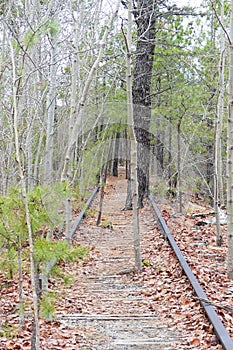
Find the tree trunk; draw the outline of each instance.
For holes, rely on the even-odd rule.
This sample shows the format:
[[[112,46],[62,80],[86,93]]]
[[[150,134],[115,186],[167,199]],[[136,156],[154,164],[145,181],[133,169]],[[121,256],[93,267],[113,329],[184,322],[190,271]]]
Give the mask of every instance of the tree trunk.
[[[227,229],[228,251],[228,259],[227,263],[228,275],[230,279],[233,279],[233,0],[231,0],[230,5],[230,30],[229,63],[229,90],[228,113],[228,124],[227,147]]]
[[[113,176],[118,176],[118,169],[119,153],[119,146],[120,132],[116,132],[115,135],[114,152],[113,163],[112,172]]]
[[[21,233],[19,233],[18,236],[18,264],[19,282],[19,310],[20,326],[23,327],[24,323],[24,299],[23,280],[23,271],[22,252],[22,240]]]
[[[104,53],[104,50],[108,36],[109,30],[118,12],[119,7],[120,3],[120,0],[118,0],[116,4],[115,10],[111,17],[107,26],[103,34],[103,37],[100,43],[99,51],[95,61],[92,66],[87,77],[82,93],[80,100],[77,106],[76,113],[76,117],[71,133],[65,154],[64,166],[63,167],[61,179],[64,181],[70,178],[69,169],[70,171],[70,165],[72,161],[72,154],[74,146],[80,134],[80,128],[82,127],[83,117],[85,107],[90,87],[93,80],[102,57]]]
[[[102,212],[104,196],[104,186],[106,185],[107,173],[107,164],[105,164],[105,166],[101,175],[101,181],[100,183],[101,187],[100,196],[99,211],[97,220],[96,225],[99,226],[101,221]]]
[[[51,52],[50,76],[50,83],[48,96],[47,101],[47,110],[46,133],[46,142],[45,151],[44,174],[44,182],[47,184],[51,184],[53,180],[53,158],[54,128],[55,115],[56,99],[56,73],[57,69],[56,60],[56,49],[57,44],[55,39],[51,38],[52,47]]]
[[[138,206],[138,196],[137,173],[137,144],[134,126],[134,114],[132,92],[132,79],[131,70],[132,60],[131,56],[132,44],[132,2],[133,1],[129,0],[128,5],[128,26],[126,43],[127,49],[127,58],[126,56],[127,64],[127,74],[126,78],[127,84],[127,108],[128,124],[131,150],[130,154],[131,164],[131,185],[132,195],[133,217],[133,229],[134,241],[135,263],[135,269],[141,270],[142,266],[141,261],[140,236],[139,229]]]
[[[135,131],[137,142],[137,154],[138,160],[137,164],[138,170],[138,206],[143,207],[143,198],[147,196],[149,192],[149,169],[150,155],[149,157],[150,147],[149,131],[151,116],[151,82],[154,56],[155,40],[156,31],[155,28],[155,21],[156,1],[146,0],[137,1],[137,7],[134,11],[134,15],[137,26],[137,43],[135,64],[134,71],[132,92],[133,94],[134,118]]]
[[[217,103],[216,112],[217,116],[215,124],[215,154],[214,179],[214,205],[216,221],[216,242],[217,246],[221,246],[222,242],[222,235],[219,214],[219,208],[224,204],[223,193],[222,168],[222,147],[221,143],[222,135],[222,127],[224,112],[224,98],[225,86],[224,82],[225,64],[225,36],[222,30],[221,35],[221,52],[219,66],[219,80],[218,85],[219,89],[219,94]],[[223,24],[224,18],[224,5],[221,1],[221,20]]]
[[[178,191],[179,209],[179,210],[181,214],[183,210],[182,205],[182,183],[181,164],[181,129],[182,117],[181,117],[178,122],[177,129],[177,179]]]
[[[36,289],[35,269],[34,258],[34,249],[31,222],[30,214],[27,196],[26,184],[26,180],[24,174],[24,170],[21,159],[22,155],[20,151],[19,135],[18,130],[18,115],[17,92],[17,84],[19,78],[17,77],[16,72],[15,60],[14,51],[11,44],[11,54],[13,81],[13,124],[15,144],[15,152],[17,165],[21,183],[21,190],[23,198],[25,208],[27,229],[28,229],[29,252],[30,260],[30,273],[32,289],[33,299],[33,327],[34,331],[32,335],[32,349],[39,350],[40,346],[40,333],[39,324],[38,305],[38,301]]]

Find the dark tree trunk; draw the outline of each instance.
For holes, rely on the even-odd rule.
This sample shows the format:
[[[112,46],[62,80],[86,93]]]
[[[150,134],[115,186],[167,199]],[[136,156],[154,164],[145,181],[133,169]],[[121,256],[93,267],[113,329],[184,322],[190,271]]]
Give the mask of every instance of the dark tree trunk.
[[[102,175],[101,189],[100,196],[99,211],[96,225],[99,226],[101,221],[102,212],[104,196],[104,187],[106,183],[107,175],[107,166],[106,164]]]
[[[149,131],[151,116],[151,83],[153,64],[156,32],[155,27],[155,22],[157,5],[157,1],[145,0],[136,1],[135,3],[134,15],[137,26],[137,43],[133,82],[133,93],[134,115],[135,132],[138,146],[138,161],[137,165],[138,169],[138,193],[139,197],[138,202],[139,207],[143,207],[143,198],[147,196],[149,191],[149,178],[150,146]]]
[[[213,196],[214,190],[214,160],[213,162],[214,156],[214,148],[211,144],[207,145],[207,152],[206,171],[206,175],[207,183],[209,187],[209,189],[210,195],[209,193],[210,205],[213,206],[214,204]]]
[[[130,153],[130,142],[127,142],[127,146],[126,153],[127,151],[126,164],[126,170],[127,188],[127,192],[126,201],[125,205],[124,210],[132,210],[132,199],[131,182],[131,170]],[[127,140],[129,141],[128,138]]]
[[[120,132],[116,132],[115,136],[114,153],[113,165],[112,172],[113,176],[119,177],[118,176],[118,169],[119,153],[119,146]]]

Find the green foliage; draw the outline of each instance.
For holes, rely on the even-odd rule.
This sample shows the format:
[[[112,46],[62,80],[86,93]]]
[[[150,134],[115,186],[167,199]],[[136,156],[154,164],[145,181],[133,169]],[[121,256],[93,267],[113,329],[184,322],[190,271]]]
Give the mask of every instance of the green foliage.
[[[35,242],[36,258],[39,262],[46,261],[53,259],[60,260],[63,256],[67,257],[69,248],[67,242],[59,242],[47,241],[39,234],[40,230],[48,228],[53,229],[55,226],[64,221],[63,210],[65,200],[70,193],[70,187],[65,183],[60,183],[48,188],[47,186],[39,187],[35,187],[28,195],[28,205],[30,214],[32,231],[35,237],[37,237]],[[8,195],[0,197],[0,245],[2,252],[0,262],[0,269],[6,272],[7,276],[12,278],[17,268],[17,253],[19,236],[23,247],[27,247],[28,242],[25,207],[19,187],[12,187]]]
[[[46,22],[46,23],[43,27],[43,31],[49,34],[50,34],[51,37],[55,37],[58,33],[60,29],[60,25],[58,21],[58,20],[55,19],[51,19]]]
[[[58,262],[62,260],[68,262],[73,262],[83,258],[88,252],[88,248],[80,245],[74,246],[70,248],[70,247],[67,241],[61,241],[48,240],[41,236],[35,240],[34,249],[35,247],[35,259],[38,265],[42,263],[47,263],[53,260]]]
[[[24,234],[26,230],[26,225],[24,204],[20,192],[19,188],[15,187],[10,189],[9,196],[4,196],[0,197],[0,229],[4,236],[0,236],[0,242],[5,240],[5,238],[9,238],[10,242],[17,242],[17,234]]]
[[[218,34],[214,25],[212,15],[210,10],[211,19],[205,19],[209,25],[203,29],[203,21],[201,17],[189,19],[184,21],[182,16],[169,17],[166,23],[161,22],[161,32],[157,33],[158,43],[155,49],[155,54],[153,78],[153,92],[155,92],[154,107],[152,113],[151,132],[156,135],[155,141],[160,139],[163,150],[163,169],[166,176],[170,165],[170,159],[177,159],[177,145],[178,125],[180,125],[181,145],[181,159],[186,165],[182,175],[184,185],[195,186],[194,179],[197,173],[206,176],[206,163],[212,158],[211,147],[214,143],[214,129],[218,92],[216,88],[218,84],[219,49]],[[156,193],[165,192],[160,188],[155,188]]]
[[[12,39],[12,45],[15,51],[15,53],[19,53],[20,49],[21,50],[22,46],[27,49],[32,48],[44,34],[48,34],[52,37],[54,37],[58,34],[60,29],[60,25],[57,19],[49,19],[36,30],[34,30],[30,28],[26,31],[22,38],[18,38],[18,40],[14,39]]]
[[[167,191],[168,188],[166,183],[164,182],[166,181],[160,180],[158,178],[158,180],[155,186],[152,187],[151,192],[153,194],[158,196],[163,197],[166,195]]]
[[[65,219],[61,214],[66,199],[71,193],[69,186],[65,183],[59,183],[52,186],[35,187],[28,195],[28,201],[33,233],[35,233],[45,227],[53,228]],[[13,232],[14,233],[25,235],[27,232],[25,216],[25,209],[22,197],[19,188],[16,187],[11,189],[8,196],[0,197],[0,228],[5,234],[9,234],[11,232],[11,238],[14,238]]]
[[[58,261],[68,255],[69,249],[69,245],[67,241],[58,241],[48,240],[41,236],[37,237],[34,244],[35,252],[35,259],[38,265],[41,263],[47,263],[51,261],[52,260]]]
[[[70,275],[66,273],[61,269],[63,268],[57,265],[54,265],[51,270],[50,274],[53,278],[57,279],[62,279],[62,282],[67,286],[72,284],[74,280],[73,276]]]
[[[35,42],[35,41],[37,38],[37,37],[34,32],[30,29],[25,33],[25,34],[23,38],[23,43],[26,48],[28,48],[32,47]]]
[[[51,275],[62,279],[65,285],[70,285],[73,281],[73,277],[64,273],[58,265],[60,261],[64,261],[69,263],[79,261],[77,260],[83,259],[88,252],[90,248],[79,245],[70,247],[66,241],[55,241],[47,240],[42,237],[38,237],[35,242],[35,259],[37,264],[42,266],[46,266],[46,264],[55,259],[56,263],[52,268],[50,272]],[[56,293],[49,292],[42,295],[40,306],[40,313],[43,318],[47,321],[52,321],[54,316],[55,310],[55,305]]]
[[[143,259],[142,261],[142,265],[143,267],[147,267],[152,266],[150,262],[147,260]]]
[[[8,322],[7,320],[4,322],[2,322],[0,330],[0,337],[6,338],[9,339],[13,339],[18,333],[18,331],[16,325],[12,324],[12,322]]]
[[[38,185],[28,196],[28,204],[31,220],[31,226],[33,233],[35,233],[40,229],[41,229],[50,223],[50,218],[43,201],[41,188]]]
[[[66,182],[60,182],[56,183],[49,187],[47,186],[41,186],[36,189],[32,192],[37,192],[38,196],[37,200],[39,200],[39,204],[42,204],[45,212],[45,218],[47,214],[47,220],[46,224],[52,229],[56,226],[59,226],[64,220],[64,208],[66,199],[71,196],[71,190],[70,185]]]
[[[0,269],[1,271],[5,271],[6,277],[12,279],[14,274],[17,270],[18,269],[17,256],[17,252],[14,247],[10,247],[9,249],[2,249],[0,259]]]
[[[81,245],[75,245],[77,246],[73,246],[70,250],[69,253],[65,258],[66,261],[69,262],[74,262],[84,258],[89,251],[89,248]]]
[[[50,292],[42,294],[42,297],[40,305],[40,313],[42,318],[47,321],[51,321],[54,319],[55,307],[55,301],[57,296],[56,293]]]
[[[11,41],[11,44],[16,54],[19,53],[20,49],[20,46],[18,40],[17,41],[14,37]]]

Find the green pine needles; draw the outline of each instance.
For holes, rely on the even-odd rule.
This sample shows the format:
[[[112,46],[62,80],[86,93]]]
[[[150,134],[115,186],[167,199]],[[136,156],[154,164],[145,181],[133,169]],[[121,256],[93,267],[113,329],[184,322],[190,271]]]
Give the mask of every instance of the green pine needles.
[[[65,219],[65,202],[67,198],[71,196],[71,191],[69,186],[65,183],[59,183],[49,187],[35,187],[28,195],[28,205],[29,209],[34,243],[33,248],[33,253],[36,272],[36,276],[45,275],[48,282],[49,277],[58,278],[68,284],[71,278],[62,269],[65,263],[72,263],[84,258],[89,249],[80,245],[76,245],[70,246],[62,232]],[[18,278],[22,289],[22,279],[28,274],[29,258],[29,246],[25,207],[20,189],[16,187],[11,189],[7,195],[0,197],[0,273],[8,279]],[[54,292],[46,290],[40,291],[41,295],[40,300],[40,311],[43,318],[47,320],[51,320],[54,310]],[[60,233],[59,238],[57,234],[58,229]]]

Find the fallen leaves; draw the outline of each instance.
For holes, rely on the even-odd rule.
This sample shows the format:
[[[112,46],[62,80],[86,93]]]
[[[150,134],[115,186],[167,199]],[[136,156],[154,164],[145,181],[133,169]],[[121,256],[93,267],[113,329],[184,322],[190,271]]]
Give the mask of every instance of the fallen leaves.
[[[144,261],[148,262],[140,273],[131,272],[117,276],[119,290],[109,290],[107,294],[103,285],[99,285],[103,290],[103,294],[97,290],[90,292],[91,277],[103,273],[103,260],[108,258],[104,254],[101,246],[94,247],[106,237],[110,241],[115,239],[115,243],[108,252],[110,258],[116,254],[120,256],[131,255],[128,251],[130,243],[124,243],[119,247],[119,242],[130,224],[132,212],[128,211],[122,212],[115,218],[113,232],[107,228],[95,227],[94,223],[93,212],[90,218],[86,218],[84,223],[79,231],[79,238],[88,243],[92,247],[86,260],[79,264],[70,265],[64,264],[63,269],[74,277],[71,285],[65,286],[58,281],[53,281],[53,288],[59,291],[59,297],[56,302],[57,312],[64,314],[68,313],[99,314],[119,313],[124,314],[137,311],[143,314],[150,312],[156,313],[163,324],[167,325],[182,334],[182,346],[178,349],[218,350],[222,349],[200,305],[200,301],[196,298],[190,285],[168,244],[156,227],[156,223],[152,210],[147,206],[140,211],[142,246],[142,256]],[[160,208],[179,246],[206,293],[210,301],[227,305],[232,301],[233,286],[227,278],[225,265],[226,253],[226,241],[221,248],[215,246],[215,229],[212,225],[196,226],[198,218],[187,216],[176,216],[172,207],[166,204]],[[89,329],[73,328],[57,321],[47,322],[41,321],[41,345],[43,350],[73,350],[85,348],[91,341],[95,341],[95,329]],[[9,324],[19,331],[19,318],[12,315],[18,303],[18,283],[6,280],[4,276],[0,276],[1,288],[0,308],[4,318],[1,326]],[[4,332],[0,332],[0,349],[30,349],[31,324],[28,318],[21,332],[11,332],[12,340],[7,332],[7,326]],[[233,336],[233,315],[225,310],[216,309],[226,327]],[[116,187],[110,184],[107,188],[107,201],[111,200],[112,192],[116,195]],[[25,275],[24,286],[30,307],[30,284]],[[197,213],[199,209],[204,213],[204,207],[194,206]],[[114,236],[114,232],[120,232],[120,237]],[[89,278],[90,284],[85,283],[85,278]],[[132,285],[134,289],[126,291]],[[121,301],[122,292],[125,298]],[[116,213],[120,208],[115,208]]]
[[[227,286],[231,283],[227,278],[226,263],[226,256],[227,252],[226,243],[225,226],[222,226],[223,236],[223,244],[221,247],[217,247],[215,242],[216,238],[216,229],[214,225],[196,226],[196,219],[188,216],[182,216],[182,217],[174,215],[173,208],[166,206],[166,220],[175,238],[177,243],[195,275],[198,279],[208,297],[213,304],[220,303],[223,307],[229,305],[229,301],[232,296],[229,299],[225,297],[229,294]],[[232,319],[232,314],[227,310],[222,310],[218,307],[216,307],[216,311],[233,338]]]

